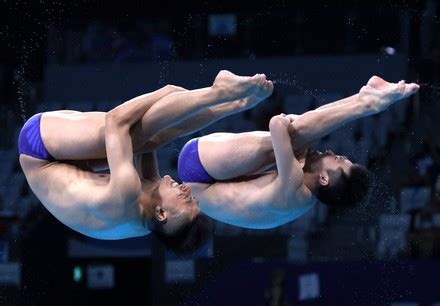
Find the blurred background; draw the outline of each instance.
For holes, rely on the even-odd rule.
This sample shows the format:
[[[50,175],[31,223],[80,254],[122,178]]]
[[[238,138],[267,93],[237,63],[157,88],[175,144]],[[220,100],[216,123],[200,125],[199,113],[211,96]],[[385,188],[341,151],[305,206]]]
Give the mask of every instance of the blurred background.
[[[440,5],[437,0],[354,2],[346,5],[341,2],[255,1],[127,2],[111,4],[107,1],[5,1],[0,4],[0,305],[357,305],[440,305],[440,292],[436,281],[440,268],[440,154],[439,129]],[[80,235],[61,224],[41,205],[28,186],[18,163],[17,136],[26,119],[36,112],[64,109],[106,111],[135,96],[172,84],[192,89],[211,85],[216,73],[223,68],[241,75],[264,73],[275,83],[274,95],[254,109],[224,119],[191,137],[219,131],[237,132],[268,129],[269,118],[281,112],[298,114],[355,93],[375,74],[395,83],[402,79],[421,84],[419,93],[380,114],[357,121],[322,139],[315,147],[331,149],[367,166],[377,177],[374,192],[368,204],[342,215],[320,204],[296,221],[271,230],[249,230],[217,222],[216,234],[210,242],[190,258],[178,258],[169,253],[152,237],[112,241],[100,241]],[[176,176],[177,155],[188,137],[164,146],[159,152],[161,173]]]

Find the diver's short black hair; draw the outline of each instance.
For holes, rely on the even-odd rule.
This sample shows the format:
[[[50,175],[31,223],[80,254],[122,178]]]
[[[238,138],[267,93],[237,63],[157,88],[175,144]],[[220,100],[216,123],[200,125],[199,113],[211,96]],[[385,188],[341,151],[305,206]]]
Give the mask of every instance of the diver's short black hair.
[[[215,222],[209,217],[200,211],[193,221],[175,233],[171,234],[167,234],[159,229],[151,229],[152,233],[158,238],[158,240],[164,244],[166,248],[178,255],[184,256],[192,254],[208,241],[213,235],[215,227]]]
[[[342,173],[339,178],[337,173],[333,171],[330,171],[329,176],[329,184],[326,186],[320,186],[315,194],[318,199],[323,203],[328,205],[334,208],[349,209],[366,200],[369,196],[371,192],[373,180],[373,174],[363,166],[358,164],[354,164],[350,168],[349,174]]]

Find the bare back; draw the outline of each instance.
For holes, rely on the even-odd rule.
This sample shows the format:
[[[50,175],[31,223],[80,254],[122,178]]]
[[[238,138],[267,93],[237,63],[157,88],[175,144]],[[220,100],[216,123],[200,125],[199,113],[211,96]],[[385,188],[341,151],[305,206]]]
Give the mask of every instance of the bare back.
[[[113,205],[106,188],[109,181],[109,176],[104,174],[96,174],[65,163],[45,161],[21,153],[20,163],[29,185],[32,190],[46,208],[61,222],[72,229],[90,237],[101,239],[120,239],[145,235],[150,233],[143,225],[135,203],[128,205]]]

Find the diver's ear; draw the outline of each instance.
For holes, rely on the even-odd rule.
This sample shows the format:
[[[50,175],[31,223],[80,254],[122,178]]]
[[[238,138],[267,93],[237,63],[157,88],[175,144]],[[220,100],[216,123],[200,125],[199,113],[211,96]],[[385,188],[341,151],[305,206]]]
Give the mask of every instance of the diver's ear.
[[[323,172],[319,173],[319,184],[322,186],[328,186],[329,182],[329,176],[326,172]]]
[[[156,206],[154,214],[157,221],[161,222],[165,222],[167,219],[167,212],[160,207],[161,206]]]

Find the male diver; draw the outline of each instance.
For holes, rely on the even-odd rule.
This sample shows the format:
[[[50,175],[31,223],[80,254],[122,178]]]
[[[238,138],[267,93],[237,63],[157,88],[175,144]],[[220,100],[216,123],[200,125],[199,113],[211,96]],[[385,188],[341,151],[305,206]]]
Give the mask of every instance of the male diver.
[[[182,181],[189,185],[202,211],[214,219],[237,226],[259,229],[272,228],[289,222],[301,216],[319,201],[335,208],[345,208],[353,206],[365,199],[368,195],[371,187],[371,176],[368,170],[359,164],[354,164],[344,156],[334,154],[332,151],[321,152],[308,150],[309,144],[330,133],[350,121],[382,112],[394,103],[415,93],[419,87],[416,83],[406,84],[403,80],[396,84],[389,83],[374,75],[360,90],[358,94],[305,113],[299,116],[281,114],[272,118],[269,124],[269,132],[227,133],[216,133],[191,140],[185,145],[180,154],[178,164],[179,175]]]
[[[137,97],[120,105],[107,113],[97,112],[84,113],[69,111],[57,111],[34,115],[24,124],[19,137],[20,163],[30,187],[45,207],[60,221],[74,230],[88,236],[100,239],[120,239],[145,235],[153,232],[177,253],[190,253],[209,237],[209,223],[199,209],[188,186],[178,184],[168,176],[160,178],[154,151],[144,154],[137,169],[133,162],[133,152],[145,152],[144,144],[153,134],[160,134],[161,130],[173,127],[175,132],[180,126],[197,128],[194,124],[205,124],[210,120],[208,114],[218,114],[222,116],[254,106],[272,93],[273,85],[262,74],[251,77],[239,77],[227,71],[220,71],[211,87],[190,91],[171,86],[167,86],[152,93]],[[100,158],[107,157],[110,174],[95,173],[82,163],[67,161]],[[197,123],[187,118],[196,114],[208,118]]]

